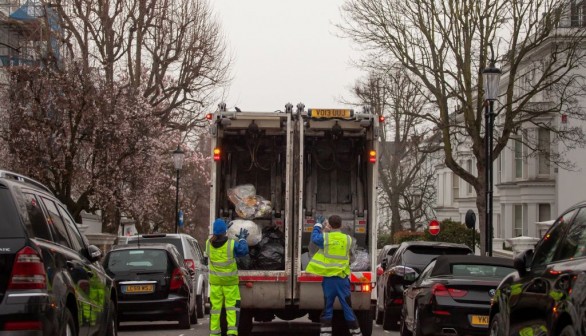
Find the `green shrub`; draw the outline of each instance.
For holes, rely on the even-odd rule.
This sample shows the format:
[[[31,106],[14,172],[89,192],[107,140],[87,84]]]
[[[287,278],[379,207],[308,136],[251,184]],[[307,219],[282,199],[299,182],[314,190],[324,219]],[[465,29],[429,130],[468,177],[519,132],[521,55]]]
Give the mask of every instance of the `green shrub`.
[[[440,233],[436,236],[431,235],[427,229],[423,232],[413,232],[409,230],[406,230],[398,232],[393,236],[393,241],[395,244],[399,244],[404,241],[430,241],[447,242],[465,244],[472,248],[472,234],[471,229],[468,229],[464,224],[447,219],[440,223]],[[477,249],[480,244],[480,235],[478,231],[475,231],[475,243]]]
[[[399,244],[405,241],[419,241],[426,240],[423,232],[413,232],[409,230],[405,230],[397,232],[396,232],[393,237],[393,243],[395,244]]]

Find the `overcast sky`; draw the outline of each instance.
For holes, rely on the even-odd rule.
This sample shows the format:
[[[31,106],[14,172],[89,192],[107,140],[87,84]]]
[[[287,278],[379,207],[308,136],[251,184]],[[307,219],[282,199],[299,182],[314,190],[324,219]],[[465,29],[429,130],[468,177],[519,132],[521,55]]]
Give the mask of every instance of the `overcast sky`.
[[[226,102],[229,109],[237,106],[244,111],[273,111],[279,109],[283,110],[286,103],[291,102],[294,106],[301,101],[309,108],[316,107],[329,108],[344,107],[339,101],[341,97],[350,97],[349,89],[360,75],[360,71],[351,65],[351,59],[358,59],[359,53],[352,48],[350,40],[336,37],[337,30],[333,25],[341,21],[339,9],[342,0],[211,0],[211,4],[222,26],[230,53],[234,60],[232,71],[233,80],[228,92]]]

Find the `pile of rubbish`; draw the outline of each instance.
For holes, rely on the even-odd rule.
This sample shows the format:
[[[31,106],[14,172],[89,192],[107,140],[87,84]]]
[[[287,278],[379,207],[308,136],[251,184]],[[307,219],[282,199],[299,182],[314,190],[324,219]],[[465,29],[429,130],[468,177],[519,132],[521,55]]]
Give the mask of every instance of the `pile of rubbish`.
[[[234,205],[237,214],[240,218],[234,220],[228,223],[228,229],[227,233],[228,237],[235,239],[241,228],[246,229],[249,234],[247,238],[247,243],[249,247],[249,253],[247,256],[236,258],[239,270],[285,270],[285,240],[284,233],[276,227],[272,226],[263,227],[252,220],[258,218],[265,218],[271,215],[272,209],[272,205],[270,201],[257,194],[254,186],[250,184],[240,185],[228,190],[227,195],[230,200]]]
[[[236,212],[241,219],[251,219],[265,217],[270,215],[272,210],[272,203],[259,195],[256,195],[256,190],[254,186],[250,184],[243,185],[240,185],[228,190],[227,195],[229,199],[235,206]]]

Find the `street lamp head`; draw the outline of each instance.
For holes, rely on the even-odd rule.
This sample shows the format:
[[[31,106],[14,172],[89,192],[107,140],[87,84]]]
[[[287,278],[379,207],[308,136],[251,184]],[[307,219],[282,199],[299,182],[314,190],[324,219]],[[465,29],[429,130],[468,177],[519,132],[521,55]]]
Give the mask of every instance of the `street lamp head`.
[[[496,100],[498,96],[500,76],[501,76],[502,72],[499,68],[495,68],[494,60],[491,62],[489,67],[483,70],[483,74],[485,94],[485,99],[491,101]]]
[[[176,170],[181,170],[184,160],[185,154],[181,149],[179,145],[178,145],[176,150],[172,152],[174,165]]]

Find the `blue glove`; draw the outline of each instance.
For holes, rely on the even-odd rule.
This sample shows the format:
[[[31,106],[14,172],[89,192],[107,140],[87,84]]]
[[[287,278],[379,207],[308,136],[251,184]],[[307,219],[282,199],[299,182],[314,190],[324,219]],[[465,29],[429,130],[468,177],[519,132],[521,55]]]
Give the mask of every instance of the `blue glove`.
[[[246,240],[249,234],[247,229],[243,228],[241,228],[240,231],[240,233],[235,236],[240,240]]]
[[[317,226],[321,228],[323,228],[323,224],[325,220],[324,216],[320,215],[318,215],[315,220],[316,222],[315,226]]]

